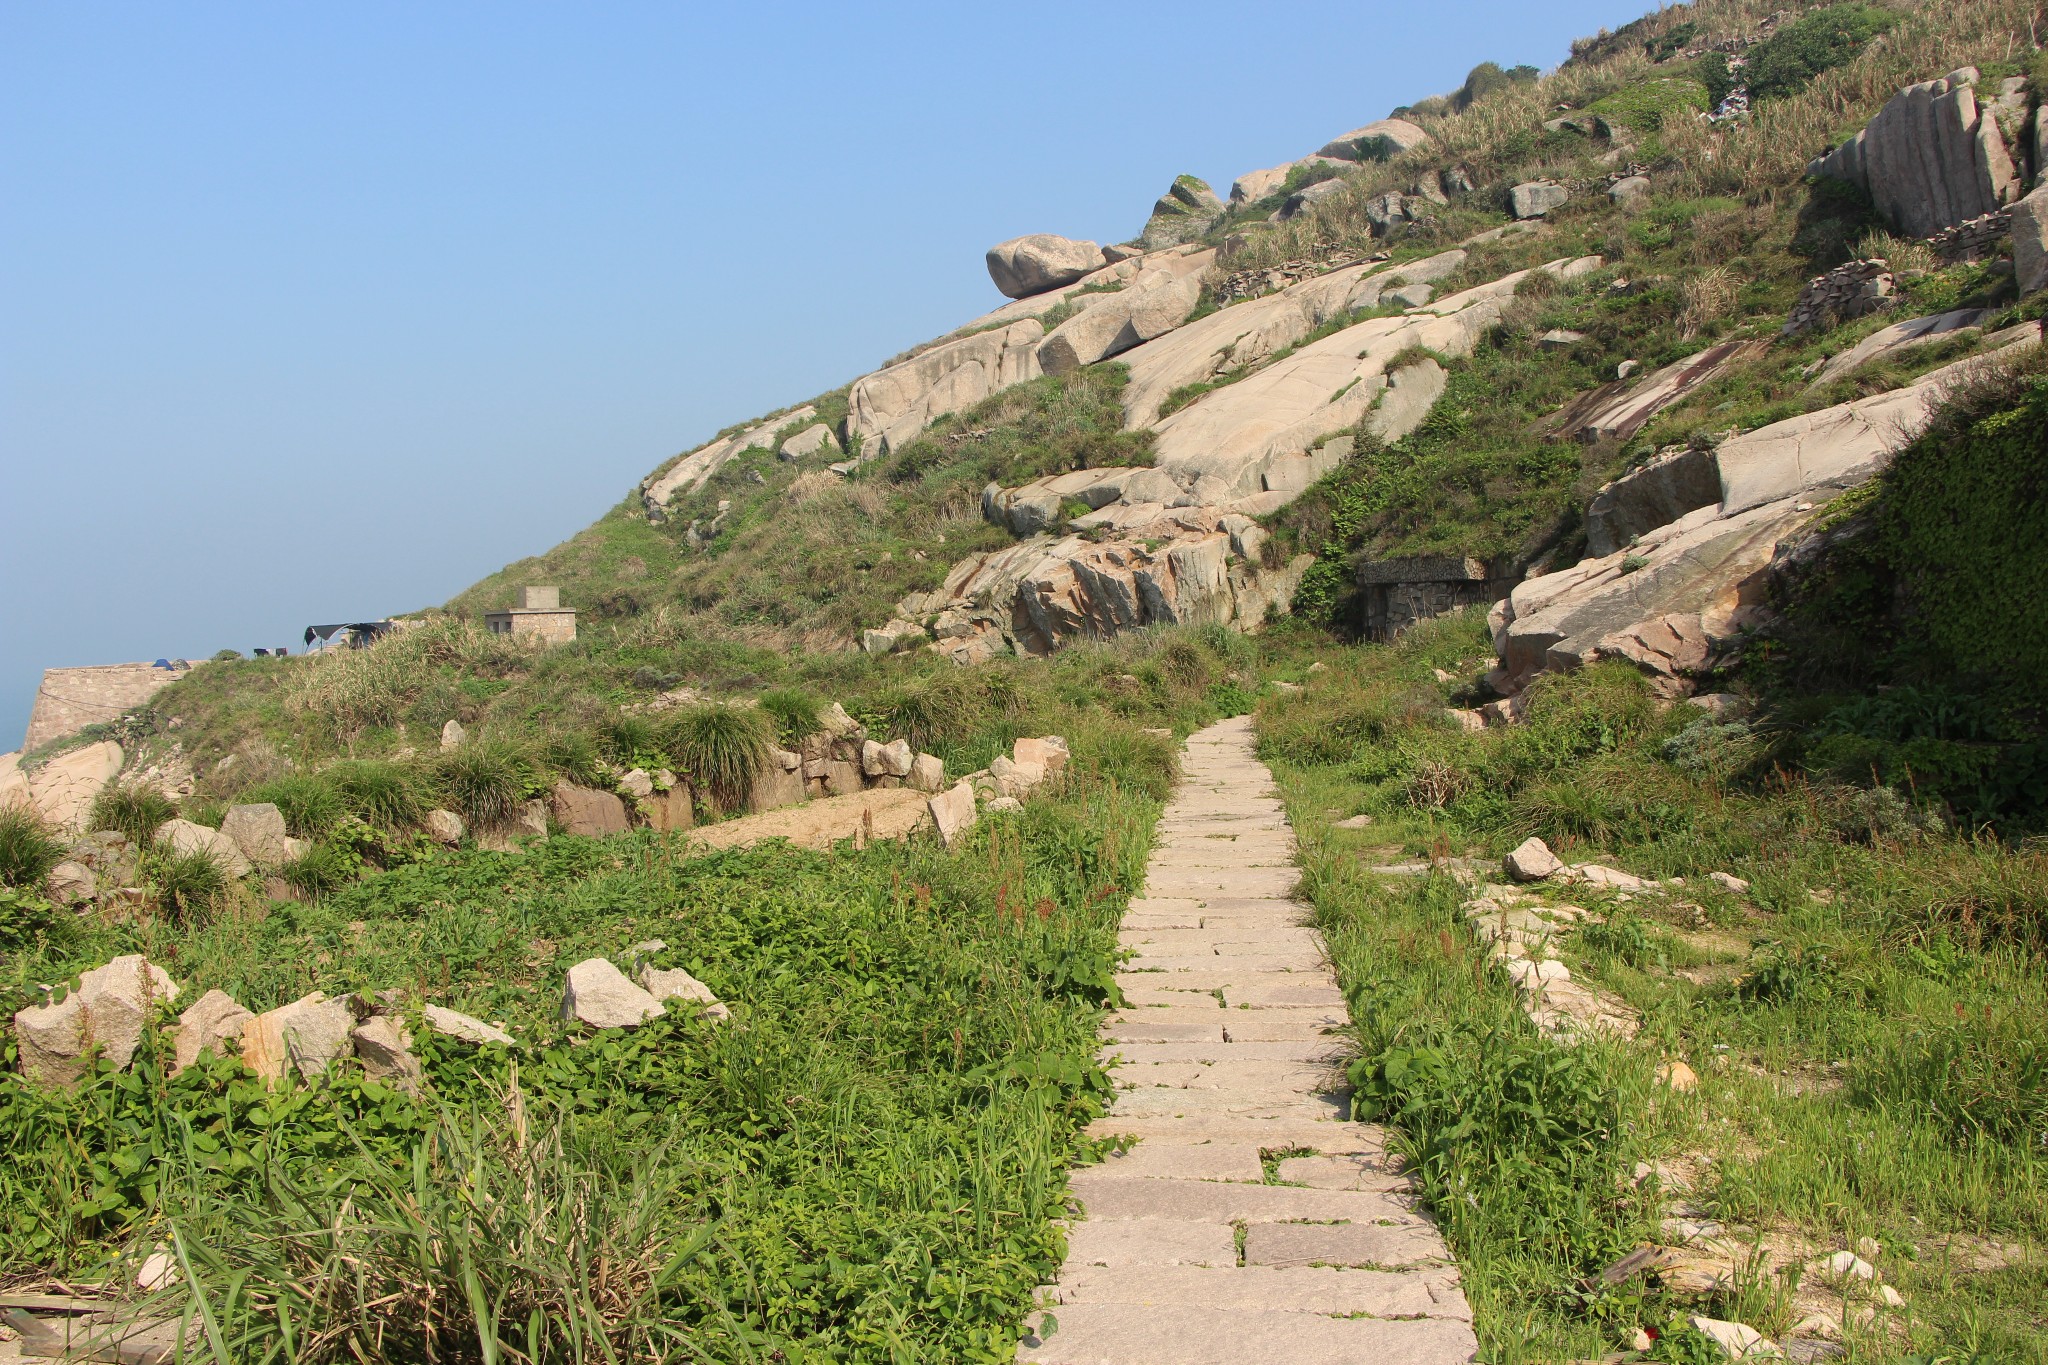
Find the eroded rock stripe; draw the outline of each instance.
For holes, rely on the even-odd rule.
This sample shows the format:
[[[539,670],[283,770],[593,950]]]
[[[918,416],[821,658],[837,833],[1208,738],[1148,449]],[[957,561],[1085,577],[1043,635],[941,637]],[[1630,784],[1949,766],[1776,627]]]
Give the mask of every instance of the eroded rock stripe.
[[[1129,1005],[1105,1022],[1103,1058],[1116,1061],[1117,1102],[1093,1132],[1135,1137],[1130,1150],[1074,1175],[1082,1215],[1069,1229],[1069,1257],[1043,1298],[1058,1328],[1025,1341],[1019,1359],[1044,1365],[1237,1365],[1265,1361],[1312,1365],[1370,1359],[1378,1365],[1443,1365],[1470,1360],[1477,1349],[1468,1307],[1444,1241],[1386,1158],[1380,1128],[1348,1121],[1341,1086],[1345,1005],[1305,906],[1291,897],[1297,878],[1293,837],[1268,769],[1256,759],[1248,717],[1201,730],[1185,746],[1183,784],[1162,818],[1143,897],[1132,901],[1120,937],[1137,954],[1118,978]]]

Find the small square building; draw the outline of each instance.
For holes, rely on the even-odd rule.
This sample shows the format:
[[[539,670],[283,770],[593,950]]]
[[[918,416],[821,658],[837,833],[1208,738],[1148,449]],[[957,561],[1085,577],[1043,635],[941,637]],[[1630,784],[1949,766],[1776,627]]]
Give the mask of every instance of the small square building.
[[[487,613],[484,618],[487,629],[495,634],[537,638],[549,644],[569,643],[576,638],[576,610],[561,606],[559,588],[551,586],[527,586],[520,590],[518,605],[509,610]]]

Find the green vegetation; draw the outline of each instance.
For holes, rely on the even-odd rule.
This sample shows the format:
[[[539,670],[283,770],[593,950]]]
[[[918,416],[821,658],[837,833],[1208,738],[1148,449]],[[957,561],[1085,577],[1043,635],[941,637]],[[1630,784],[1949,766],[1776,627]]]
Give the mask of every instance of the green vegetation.
[[[2039,852],[1896,816],[1918,810],[1911,793],[1875,794],[1769,761],[1770,723],[1716,726],[1689,707],[1660,708],[1631,669],[1611,664],[1537,683],[1525,725],[1470,734],[1438,719],[1491,652],[1476,617],[1417,627],[1395,647],[1357,650],[1261,705],[1262,752],[1274,763],[1302,842],[1305,881],[1350,1000],[1362,1054],[1352,1069],[1361,1111],[1396,1126],[1459,1258],[1488,1361],[1512,1362],[1598,1356],[1643,1324],[1665,1330],[1693,1311],[1783,1333],[1798,1302],[1794,1282],[1769,1274],[1694,1298],[1632,1282],[1588,1290],[1587,1277],[1656,1231],[1672,1196],[1772,1247],[1836,1248],[1871,1235],[1885,1247],[1881,1269],[1912,1306],[1899,1337],[1851,1330],[1861,1359],[2047,1360],[2039,1272],[2048,1223],[2043,1141],[2048,1141],[2048,997],[2042,965],[2048,862]],[[1585,887],[1543,892],[1592,909],[1594,920],[1561,948],[1575,980],[1617,995],[1644,1020],[1637,1039],[1562,1047],[1537,1035],[1457,913],[1470,892],[1444,872],[1416,883],[1369,874],[1369,863],[1461,853],[1493,859],[1533,833],[1570,861],[1599,861],[1685,885],[1629,901]],[[1686,1059],[1703,1080],[1693,1093],[1664,1091],[1651,1073],[1666,1058]],[[1729,871],[1753,883],[1740,897],[1705,879]],[[1640,1160],[1668,1173],[1664,1190],[1633,1176]],[[1364,831],[1331,828],[1354,811],[1374,816]],[[1744,733],[1703,743],[1700,726]]]
[[[154,788],[133,782],[118,782],[107,785],[95,798],[89,812],[90,829],[120,831],[136,848],[146,847],[154,840],[156,829],[179,814],[175,803]]]
[[[760,710],[702,704],[679,711],[665,729],[669,747],[680,766],[721,810],[737,810],[744,802],[751,783],[765,761],[773,734],[770,720]]]
[[[1697,81],[1678,77],[1660,77],[1627,87],[1593,103],[1587,111],[1614,125],[1639,133],[1648,134],[1658,132],[1668,120],[1688,117],[1713,108],[1707,88]]]
[[[197,987],[221,986],[261,1008],[304,992],[398,987],[510,1022],[523,1046],[476,1051],[415,1026],[430,1087],[418,1101],[345,1065],[323,1084],[268,1091],[223,1059],[168,1077],[166,1058],[147,1050],[132,1075],[102,1068],[74,1094],[36,1092],[10,1069],[0,1084],[0,1131],[13,1158],[0,1185],[7,1263],[91,1281],[134,1241],[172,1240],[191,1278],[179,1289],[231,1346],[200,1346],[193,1358],[357,1359],[423,1358],[433,1342],[452,1359],[567,1359],[606,1349],[636,1359],[1009,1360],[1029,1292],[1057,1263],[1061,1177],[1107,1087],[1090,1063],[1123,894],[1144,860],[1150,802],[1085,779],[1061,801],[1038,803],[951,855],[927,841],[818,855],[771,848],[687,860],[653,834],[604,844],[559,838],[522,855],[463,854],[381,876],[310,907],[279,907],[259,921],[223,921],[145,945]],[[719,1027],[686,1008],[630,1032],[586,1037],[554,1022],[554,995],[566,964],[656,935],[673,945],[656,961],[688,966],[734,1004],[738,1017]],[[75,948],[82,962],[134,945],[110,924]],[[32,956],[8,969],[14,984],[61,975],[61,964]]]
[[[1800,15],[1746,54],[1748,63],[1743,75],[1753,99],[1774,99],[1797,93],[1817,76],[1847,63],[1874,37],[1893,28],[1900,20],[1895,11],[1862,2],[1829,5]]]
[[[38,889],[49,873],[65,856],[64,845],[26,803],[0,804],[0,887]]]

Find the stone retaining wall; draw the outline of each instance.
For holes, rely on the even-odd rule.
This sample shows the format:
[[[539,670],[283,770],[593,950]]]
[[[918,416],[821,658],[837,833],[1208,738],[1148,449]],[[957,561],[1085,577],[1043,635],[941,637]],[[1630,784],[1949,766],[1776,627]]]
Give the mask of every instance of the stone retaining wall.
[[[145,702],[163,687],[185,675],[187,668],[159,668],[146,662],[115,665],[49,669],[44,672],[22,747],[25,753],[80,732],[90,725],[112,721]]]
[[[2012,228],[2012,213],[2010,209],[2000,209],[1943,230],[1927,239],[1927,244],[1944,263],[1979,260],[1994,253],[2002,241],[2011,235]]]
[[[1832,320],[1847,320],[1890,307],[1896,285],[1890,264],[1881,258],[1853,261],[1810,280],[1801,293],[1782,332],[1788,336],[1830,325]]]

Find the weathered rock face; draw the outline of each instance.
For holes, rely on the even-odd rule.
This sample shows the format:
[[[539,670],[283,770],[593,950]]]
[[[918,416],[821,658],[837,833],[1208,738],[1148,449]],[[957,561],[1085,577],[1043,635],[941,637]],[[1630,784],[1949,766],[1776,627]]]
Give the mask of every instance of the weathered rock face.
[[[14,1014],[14,1027],[22,1071],[44,1086],[72,1086],[83,1077],[95,1054],[123,1068],[131,1061],[156,1005],[174,1001],[179,989],[166,973],[140,955],[127,955],[82,974],[76,987],[57,1004],[28,1007]]]
[[[1632,538],[1674,521],[1694,510],[1719,503],[1721,492],[1719,468],[1711,448],[1681,450],[1663,454],[1602,488],[1590,503],[1586,515],[1588,551],[1593,556],[1606,556],[1628,545]]]
[[[1170,502],[1182,496],[1186,489],[1169,475],[1152,468],[1109,468],[1082,470],[1042,478],[1009,490],[993,483],[984,490],[982,504],[984,517],[1024,538],[1055,528],[1067,501],[1081,502],[1093,511],[1117,502]]]
[[[704,1013],[709,1017],[722,1020],[730,1017],[730,1010],[703,982],[684,969],[659,969],[643,965],[639,973],[641,985],[650,996],[661,1003],[676,998],[705,1005]]]
[[[222,821],[220,833],[233,841],[250,864],[260,867],[278,867],[289,861],[288,833],[283,815],[274,803],[232,806]]]
[[[1904,321],[1881,328],[1851,347],[1830,359],[1815,378],[1811,387],[1823,386],[1883,356],[1953,337],[1959,333],[1977,330],[1990,315],[1988,309],[1963,309],[1932,316]]]
[[[1233,305],[1120,355],[1132,374],[1122,396],[1128,427],[1152,427],[1164,400],[1178,388],[1211,381],[1231,371],[1258,364],[1324,324],[1351,312],[1378,306],[1385,291],[1404,284],[1433,282],[1455,271],[1467,259],[1465,251],[1455,250],[1397,267],[1363,263],[1332,270],[1270,294]]]
[[[820,422],[784,440],[779,454],[784,460],[800,460],[816,455],[823,450],[836,455],[841,449],[829,426]]]
[[[1602,440],[1627,441],[1655,415],[1732,367],[1763,353],[1770,343],[1762,341],[1724,342],[1651,373],[1631,385],[1623,380],[1594,389],[1565,407],[1551,421],[1552,429],[1562,438],[1592,442]]]
[[[226,1043],[239,1041],[245,1027],[256,1016],[223,991],[214,988],[205,993],[179,1016],[179,1023],[174,1035],[174,1071],[180,1071],[194,1064],[203,1052],[211,1051],[217,1055],[227,1055]]]
[[[2029,295],[2048,287],[2048,182],[2016,203],[2012,215],[2012,231],[2014,267],[2021,295]],[[2042,119],[2043,132],[2048,132],[2048,116]],[[2044,148],[2043,155],[2048,155],[2048,148]]]
[[[1907,87],[1889,101],[1858,135],[1809,166],[1810,174],[1846,180],[1868,191],[1877,207],[1903,236],[1924,237],[2016,201],[2023,187],[1998,119],[1980,110],[1975,87],[1979,76],[1975,68],[1963,68],[1945,77]]]
[[[181,856],[202,855],[218,865],[231,876],[240,877],[252,871],[252,865],[238,844],[225,833],[180,818],[167,821],[156,830],[156,838]]]
[[[1985,361],[1977,357],[1937,370],[1898,390],[1781,421],[1722,443],[1714,455],[1721,498],[1640,535],[1633,545],[1519,584],[1492,617],[1505,691],[1515,692],[1540,671],[1572,669],[1601,658],[1626,658],[1645,670],[1664,696],[1683,695],[1717,643],[1732,636],[1766,590],[1766,575],[1780,540],[1811,519],[1818,504],[1872,476],[1925,425],[1946,387]],[[2015,345],[2038,344],[2039,330],[2034,326]]]
[[[749,792],[748,807],[750,811],[760,812],[800,803],[807,799],[807,794],[800,755],[773,748],[768,760],[756,774]]]
[[[412,1039],[402,1021],[390,1015],[376,1015],[356,1027],[351,1034],[351,1046],[368,1075],[388,1082],[409,1093],[416,1091],[422,1083],[422,1066],[412,1051]]]
[[[122,748],[114,741],[102,741],[60,753],[11,783],[48,822],[62,830],[82,831],[92,803],[102,789],[119,774],[124,760]]]
[[[1037,348],[1040,369],[1046,374],[1063,374],[1129,350],[1179,327],[1200,301],[1202,287],[1199,275],[1180,278],[1160,278],[1148,283],[1142,280],[1060,324]]]
[[[624,833],[629,827],[624,803],[616,794],[583,787],[563,780],[556,783],[550,794],[550,806],[555,821],[566,834],[601,837]]]
[[[648,478],[642,486],[643,499],[650,509],[665,508],[678,491],[695,492],[734,458],[749,449],[772,450],[776,433],[792,425],[809,423],[816,415],[815,409],[807,405],[699,447]]]
[[[994,331],[976,333],[932,347],[908,360],[856,381],[849,394],[848,436],[860,439],[863,459],[890,452],[915,439],[938,416],[966,409],[995,392],[1039,377],[1037,349],[1045,330],[1036,320],[1027,318]]]
[[[307,1080],[315,1079],[336,1059],[351,1050],[350,1036],[356,1024],[355,1013],[347,998],[330,998],[317,990],[285,1006],[255,1016],[244,1024],[241,1036],[241,1054],[244,1064],[264,1079],[274,1082],[282,1079],[288,1069],[296,1069]]]
[[[1317,155],[1295,160],[1275,167],[1249,172],[1237,178],[1231,188],[1229,199],[1231,205],[1240,206],[1258,201],[1276,193],[1285,187],[1289,174],[1297,167],[1335,166],[1349,164],[1336,158]]]
[[[516,1046],[516,1040],[502,1030],[466,1014],[429,1003],[423,1010],[423,1018],[428,1027],[437,1033],[477,1045]]]
[[[1187,242],[1201,235],[1226,207],[1207,183],[1191,175],[1177,176],[1165,195],[1155,202],[1151,215],[1139,241],[1146,249],[1157,249]]]
[[[1319,156],[1351,162],[1385,160],[1429,143],[1431,138],[1419,126],[1398,118],[1388,118],[1375,121],[1333,139],[1319,150]]]
[[[1535,181],[1515,185],[1510,192],[1511,210],[1515,218],[1524,220],[1542,217],[1569,202],[1570,192],[1567,187],[1554,181]]]
[[[986,262],[992,280],[1002,295],[1018,300],[1070,284],[1105,265],[1101,248],[1093,241],[1079,241],[1051,234],[1031,234],[998,244],[987,251]]]
[[[424,831],[438,843],[450,847],[458,845],[466,832],[464,823],[459,815],[448,810],[437,809],[428,811],[423,821]]]
[[[1254,629],[1274,610],[1284,612],[1308,557],[1280,569],[1264,569],[1253,554],[1231,562],[1235,544],[1263,536],[1249,519],[1214,507],[1165,511],[1153,505],[1146,520],[1118,523],[1119,537],[1097,542],[1082,536],[1042,537],[960,562],[937,591],[908,597],[899,609],[909,615],[933,617],[934,648],[960,662],[978,662],[1001,652],[1043,655],[1077,639],[1100,639],[1153,623],[1234,623]],[[1146,516],[1147,508],[1120,508],[1111,510]]]
[[[667,1012],[653,995],[630,981],[606,958],[591,958],[575,965],[568,971],[562,1008],[563,1018],[577,1020],[597,1028],[630,1027]]]
[[[977,817],[977,807],[973,787],[963,782],[929,798],[928,807],[943,845],[949,849],[953,848],[972,827]]]
[[[1301,215],[1313,206],[1341,198],[1350,192],[1350,185],[1340,178],[1313,183],[1287,197],[1276,215],[1282,221],[1289,221]]]

